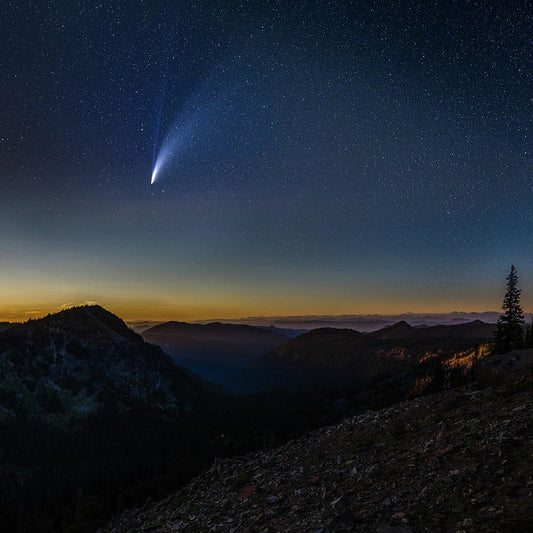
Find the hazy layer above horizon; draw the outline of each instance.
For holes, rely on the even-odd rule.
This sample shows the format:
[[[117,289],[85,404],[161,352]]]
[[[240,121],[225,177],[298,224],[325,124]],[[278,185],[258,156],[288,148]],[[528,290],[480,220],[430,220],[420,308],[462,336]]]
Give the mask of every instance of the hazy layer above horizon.
[[[237,319],[223,318],[200,320],[193,322],[206,324],[213,322],[219,322],[231,324],[246,324],[256,326],[274,326],[280,328],[303,329],[312,329],[322,327],[346,328],[364,332],[374,331],[401,321],[405,321],[414,326],[451,325],[480,320],[486,323],[496,323],[500,313],[495,311],[475,312],[455,312],[446,313],[412,313],[392,314],[316,315],[288,316],[254,317],[245,317]],[[162,321],[138,320],[128,322],[129,326],[141,331],[163,322]],[[530,321],[533,317],[532,315],[526,315],[526,320]]]

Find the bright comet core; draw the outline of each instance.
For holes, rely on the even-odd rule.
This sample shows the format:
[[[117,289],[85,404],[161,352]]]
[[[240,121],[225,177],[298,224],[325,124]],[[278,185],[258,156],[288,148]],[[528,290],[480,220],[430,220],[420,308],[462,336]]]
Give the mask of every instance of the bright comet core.
[[[151,184],[154,184],[156,180],[160,169],[161,163],[158,156],[158,158],[153,168],[153,169],[151,177]]]

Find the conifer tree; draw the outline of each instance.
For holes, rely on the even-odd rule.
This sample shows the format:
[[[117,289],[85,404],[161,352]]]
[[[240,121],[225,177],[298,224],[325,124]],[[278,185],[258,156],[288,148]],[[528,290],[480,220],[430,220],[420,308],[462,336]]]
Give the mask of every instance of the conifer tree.
[[[522,347],[523,343],[523,333],[524,315],[520,303],[520,299],[521,289],[518,288],[518,277],[516,268],[512,265],[511,270],[507,278],[507,287],[502,306],[503,314],[498,318],[497,331],[495,337],[495,353],[505,353],[511,350]]]

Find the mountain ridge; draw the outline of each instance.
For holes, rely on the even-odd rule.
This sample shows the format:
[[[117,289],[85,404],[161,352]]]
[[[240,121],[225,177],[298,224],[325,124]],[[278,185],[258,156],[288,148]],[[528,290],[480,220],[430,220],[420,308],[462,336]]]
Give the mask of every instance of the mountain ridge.
[[[382,339],[431,338],[464,338],[479,339],[485,341],[492,340],[494,333],[497,328],[496,324],[486,323],[480,320],[450,325],[440,324],[429,326],[425,325],[416,327],[411,325],[406,321],[400,321],[392,325],[373,332],[369,333],[370,336]]]
[[[204,324],[199,324],[177,321],[170,321],[156,325],[143,331],[142,335],[148,338],[158,336],[179,336],[196,338],[201,335],[205,339],[212,341],[226,341],[234,335],[239,334],[246,337],[246,335],[271,339],[275,334],[276,338],[287,337],[284,335],[280,334],[278,328],[270,329],[243,324],[227,324],[217,321]]]
[[[143,338],[162,347],[179,364],[211,381],[234,390],[240,387],[237,378],[239,371],[251,362],[266,354],[276,346],[289,339],[290,332],[273,328],[267,328],[238,324],[226,324],[219,322],[213,322],[206,324],[193,324],[184,322],[170,321],[142,331]]]
[[[122,320],[99,306],[84,306],[69,309],[38,319],[32,319],[22,324],[15,325],[0,332],[0,382],[9,397],[16,395],[19,401],[10,400],[11,407],[30,413],[34,410],[46,414],[46,409],[36,399],[35,390],[42,390],[42,396],[53,398],[56,413],[65,416],[75,415],[76,409],[85,414],[97,411],[105,402],[118,401],[127,405],[141,401],[159,409],[163,405],[179,409],[195,402],[202,393],[203,382],[184,369],[180,369],[159,347],[145,342],[143,338],[126,326]],[[8,414],[12,409],[3,410]]]

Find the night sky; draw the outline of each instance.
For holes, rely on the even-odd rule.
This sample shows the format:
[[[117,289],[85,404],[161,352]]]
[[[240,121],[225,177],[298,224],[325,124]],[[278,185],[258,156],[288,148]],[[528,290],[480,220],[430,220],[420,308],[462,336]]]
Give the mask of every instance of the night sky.
[[[499,309],[510,264],[518,266],[525,310],[533,310],[533,75],[533,5],[530,1],[488,2],[176,1],[3,0],[0,7],[2,25],[0,135],[0,319],[18,319],[54,311],[65,305],[96,301],[125,318],[190,319],[271,314],[370,313]]]

